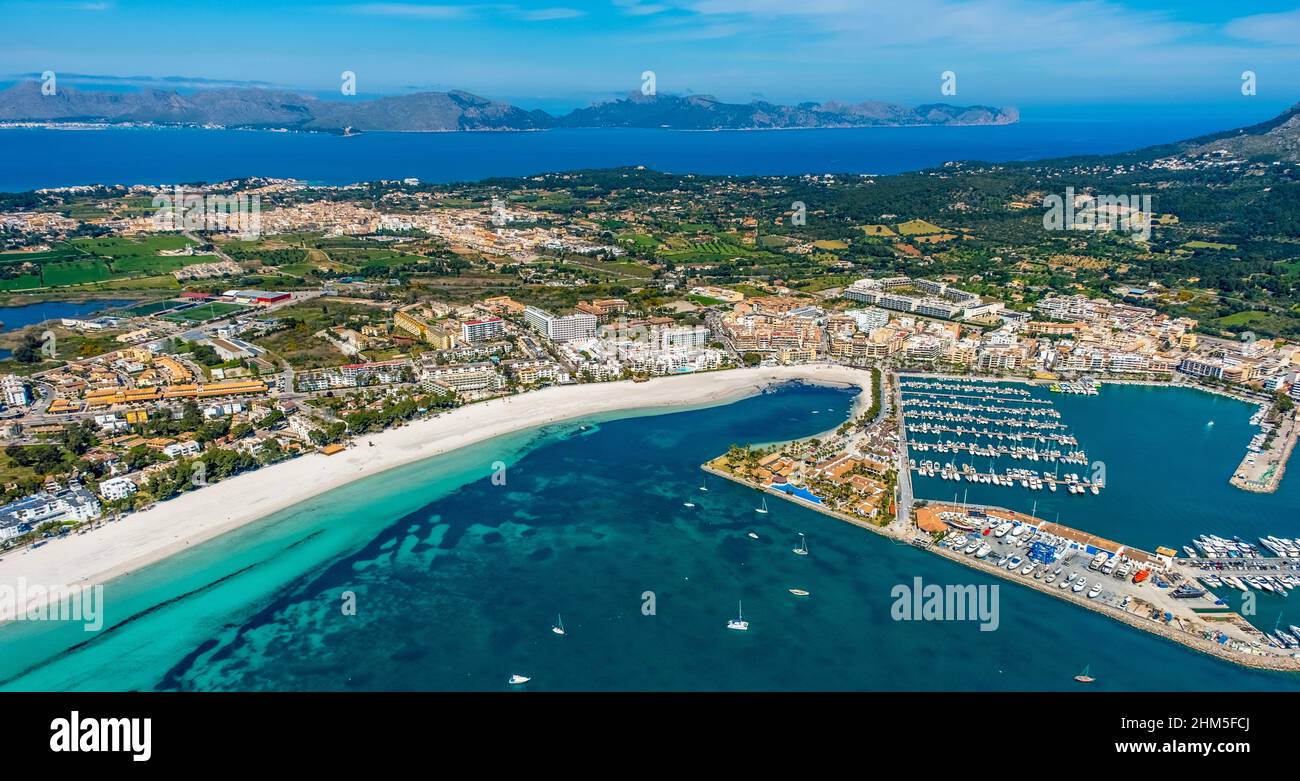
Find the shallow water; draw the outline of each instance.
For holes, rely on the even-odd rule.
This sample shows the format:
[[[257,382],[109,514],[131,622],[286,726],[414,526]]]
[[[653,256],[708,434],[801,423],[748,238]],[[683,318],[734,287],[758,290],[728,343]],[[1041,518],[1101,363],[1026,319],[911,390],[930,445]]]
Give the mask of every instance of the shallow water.
[[[1069,689],[1074,674],[1089,663],[1101,689],[1300,689],[1300,678],[1241,669],[1030,590],[1006,583],[786,502],[769,498],[769,515],[755,514],[758,493],[735,484],[703,476],[697,465],[735,443],[782,440],[816,433],[847,414],[853,392],[809,386],[790,386],[729,405],[657,416],[585,422],[512,435],[352,484],[108,585],[109,630],[92,635],[70,625],[22,624],[0,629],[0,681],[8,689],[335,689],[501,690],[512,672],[533,677],[528,689],[948,689]],[[918,577],[925,583],[999,585],[999,626],[983,633],[976,622],[893,621],[891,589]],[[1241,453],[1234,448],[1201,462],[1201,475],[1230,470]],[[1098,410],[1142,395],[1104,394],[1077,402]],[[1224,428],[1250,408],[1222,399]],[[725,629],[741,599],[749,632]],[[807,533],[809,556],[793,555],[799,532]],[[497,460],[506,463],[504,486],[491,481]],[[1111,493],[1073,498],[1080,510]],[[1209,401],[1198,394],[1185,411],[1199,414]],[[345,614],[345,591],[354,595],[355,614]],[[1104,437],[1088,443],[1111,458]],[[813,593],[803,600],[787,593],[793,586]],[[550,630],[563,613],[564,637]],[[1169,436],[1199,436],[1173,426]]]

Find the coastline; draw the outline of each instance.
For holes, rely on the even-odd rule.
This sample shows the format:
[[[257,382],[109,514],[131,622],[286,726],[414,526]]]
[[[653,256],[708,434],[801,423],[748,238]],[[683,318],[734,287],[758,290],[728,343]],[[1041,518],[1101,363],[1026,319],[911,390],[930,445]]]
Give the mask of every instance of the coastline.
[[[869,397],[870,371],[827,364],[811,364],[795,366],[759,367],[656,378],[639,384],[631,381],[561,386],[474,404],[366,437],[374,446],[355,446],[333,456],[313,453],[236,476],[177,497],[88,532],[0,558],[0,586],[16,584],[18,578],[45,586],[101,584],[162,560],[186,548],[210,540],[330,490],[400,466],[438,456],[466,446],[525,429],[612,412],[662,414],[734,402],[783,383],[797,381],[862,388]],[[37,609],[44,595],[29,601],[27,609]]]
[[[1011,572],[987,562],[960,555],[946,548],[930,545],[922,550],[984,573],[1065,601],[1196,651],[1242,666],[1262,670],[1289,673],[1300,673],[1300,657],[1285,657],[1256,654],[1235,653],[1200,635],[1172,627],[1127,611],[1120,611],[1073,593],[1059,591],[1037,581],[1013,577]],[[700,469],[720,478],[790,502],[889,539],[896,544],[910,544],[919,533],[914,527],[896,520],[882,526],[805,500],[782,491],[771,490],[729,472],[715,468],[706,463]]]

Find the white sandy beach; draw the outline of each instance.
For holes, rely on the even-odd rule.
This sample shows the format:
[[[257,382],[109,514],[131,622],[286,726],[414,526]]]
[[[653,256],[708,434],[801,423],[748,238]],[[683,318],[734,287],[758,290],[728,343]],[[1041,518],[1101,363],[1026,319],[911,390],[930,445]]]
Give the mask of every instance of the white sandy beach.
[[[365,437],[375,447],[353,447],[332,457],[315,453],[238,476],[185,494],[82,535],[72,535],[36,549],[6,554],[0,561],[0,585],[14,585],[21,576],[30,584],[55,585],[101,584],[329,490],[395,467],[438,455],[497,436],[550,423],[611,411],[698,406],[731,402],[757,393],[774,384],[795,380],[860,387],[859,409],[869,405],[870,371],[820,364],[816,365],[742,369],[658,378],[642,383],[624,382],[562,386],[467,406],[433,418]]]

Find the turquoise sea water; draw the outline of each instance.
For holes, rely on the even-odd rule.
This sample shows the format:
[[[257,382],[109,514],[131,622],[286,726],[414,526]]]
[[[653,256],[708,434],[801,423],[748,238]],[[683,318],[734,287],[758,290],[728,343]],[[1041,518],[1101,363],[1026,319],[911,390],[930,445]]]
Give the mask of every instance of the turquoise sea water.
[[[847,689],[1034,690],[1072,688],[1071,677],[1089,663],[1101,689],[1300,689],[1300,678],[1240,669],[1039,593],[1014,586],[780,500],[768,499],[769,515],[755,514],[756,492],[713,478],[702,493],[700,463],[735,443],[779,440],[815,434],[844,419],[853,397],[849,391],[790,385],[732,405],[661,415],[577,423],[513,435],[355,483],[107,585],[107,630],[88,634],[78,626],[30,623],[0,628],[0,687],[11,689],[346,689],[502,690],[512,672],[533,677],[527,689]],[[1234,465],[1249,436],[1246,405],[1193,392],[1107,388],[1100,398],[1061,400],[1062,413],[1115,433],[1088,435],[1088,448],[1109,459],[1111,488],[1098,497],[1076,497],[1073,509],[1094,508],[1093,520],[1164,541],[1177,520],[1146,520],[1123,504],[1125,463],[1141,468],[1153,458],[1124,437],[1177,436],[1175,463],[1195,468],[1187,482],[1198,490],[1216,491]],[[983,633],[975,622],[895,622],[890,589],[918,577],[935,584],[1000,584],[1000,627]],[[1241,501],[1268,515],[1293,505],[1285,492]],[[1231,530],[1215,508],[1201,508],[1192,532]],[[742,598],[748,633],[725,629]],[[1153,423],[1137,423],[1155,413],[1157,393],[1177,393]],[[1258,523],[1281,534],[1292,515]],[[1198,427],[1210,411],[1217,421],[1206,441]],[[799,531],[807,534],[809,556],[794,556]],[[491,481],[495,461],[506,463],[504,486]],[[356,615],[344,615],[344,591],[355,594]],[[1206,501],[1199,495],[1179,500],[1179,513]],[[644,593],[654,592],[654,615],[643,615]],[[560,612],[568,635],[550,632]],[[806,600],[789,595],[792,586],[813,592]]]

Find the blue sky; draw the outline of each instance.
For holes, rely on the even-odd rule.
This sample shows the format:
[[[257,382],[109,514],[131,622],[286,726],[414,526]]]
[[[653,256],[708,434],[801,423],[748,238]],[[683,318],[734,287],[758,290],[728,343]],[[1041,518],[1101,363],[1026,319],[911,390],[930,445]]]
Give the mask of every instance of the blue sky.
[[[1255,0],[1242,4],[1203,0],[634,0],[474,2],[181,2],[77,1],[32,2],[0,0],[0,79],[49,70],[69,75],[64,84],[109,84],[109,79],[72,78],[71,73],[128,79],[133,84],[180,76],[159,86],[185,85],[199,79],[282,87],[326,96],[337,93],[340,71],[354,71],[362,94],[394,94],[426,89],[460,88],[527,106],[559,110],[638,88],[643,70],[654,70],[660,92],[712,94],[734,102],[762,98],[778,102],[881,99],[909,103],[936,101],[1006,105],[1239,104],[1241,71],[1258,73],[1257,105],[1284,106],[1300,100],[1300,12],[1294,0]],[[957,73],[957,96],[939,94],[941,72]]]

